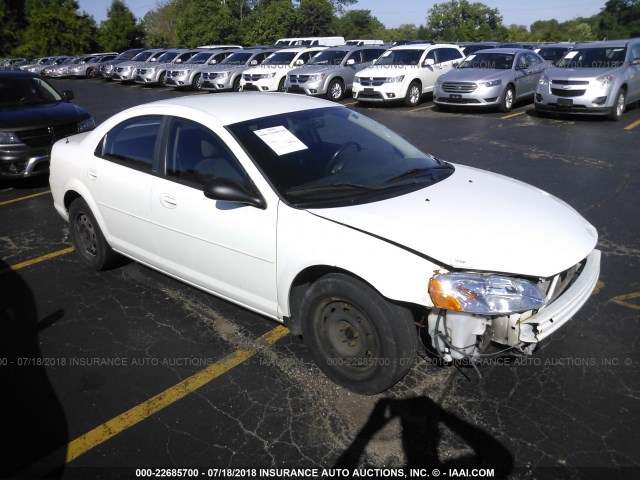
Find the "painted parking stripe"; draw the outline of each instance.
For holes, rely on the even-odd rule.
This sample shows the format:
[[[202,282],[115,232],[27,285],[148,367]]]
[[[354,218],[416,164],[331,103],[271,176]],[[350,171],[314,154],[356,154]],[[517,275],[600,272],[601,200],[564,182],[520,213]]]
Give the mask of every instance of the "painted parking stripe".
[[[415,109],[409,110],[409,112],[414,112],[422,110],[434,108],[435,105],[427,105],[429,106],[420,107]]]
[[[512,114],[500,117],[502,119],[507,119],[515,117],[527,113],[524,111],[520,111],[522,112],[519,112]]]
[[[5,269],[0,271],[0,273],[10,270],[18,270],[41,262],[52,259],[56,257],[70,253],[74,251],[74,247],[68,247],[63,249],[28,260],[12,265]]]
[[[33,198],[44,195],[52,192],[50,191],[52,190],[48,190],[34,194],[21,197],[10,200],[0,202],[0,206],[9,204],[28,199]]]
[[[170,405],[214,380],[255,355],[258,351],[258,345],[256,348],[244,349],[239,349],[219,361],[202,370],[151,398],[143,402],[70,442],[67,449],[66,462],[68,463],[127,429],[148,418]],[[288,334],[289,330],[285,327],[280,325],[255,340],[256,344],[268,345],[273,344]]]
[[[626,130],[630,130],[640,125],[640,120],[638,120],[623,128]]]

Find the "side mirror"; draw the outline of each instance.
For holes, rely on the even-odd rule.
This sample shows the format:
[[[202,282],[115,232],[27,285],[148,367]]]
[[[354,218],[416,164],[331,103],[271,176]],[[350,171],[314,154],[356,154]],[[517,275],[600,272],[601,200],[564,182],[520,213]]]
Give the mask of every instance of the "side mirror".
[[[64,100],[69,101],[73,100],[75,98],[74,94],[72,90],[64,90],[62,93]]]
[[[254,59],[255,60],[251,60],[249,64],[250,66],[254,66],[258,65],[258,61]]]
[[[530,67],[529,66],[526,62],[525,64],[518,65],[516,68],[516,70],[524,70]]]
[[[356,64],[355,59],[350,59],[348,61],[347,59],[346,65],[348,66],[352,66]]]
[[[253,187],[249,187],[234,180],[227,178],[220,177],[210,180],[204,187],[203,192],[206,197],[211,199],[249,205],[262,209],[266,209],[266,204],[262,196]]]
[[[640,65],[640,57],[637,57],[633,59],[630,64],[633,66],[635,66]]]
[[[219,62],[215,59],[213,59],[208,63],[211,65],[215,65]]]
[[[299,59],[295,61],[294,65],[304,65],[304,61],[301,59]]]
[[[435,60],[429,58],[424,60],[423,66],[431,66],[435,65]]]

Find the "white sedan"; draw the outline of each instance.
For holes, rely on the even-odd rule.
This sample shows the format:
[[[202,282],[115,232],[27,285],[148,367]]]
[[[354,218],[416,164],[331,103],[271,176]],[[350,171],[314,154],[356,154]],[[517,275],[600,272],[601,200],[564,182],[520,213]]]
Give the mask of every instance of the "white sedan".
[[[303,338],[319,367],[332,380],[358,393],[371,394],[390,388],[408,372],[417,354],[420,334],[429,335],[433,354],[448,360],[481,358],[491,345],[531,355],[537,344],[569,320],[588,299],[600,274],[596,230],[571,207],[541,190],[499,175],[439,160],[417,149],[396,133],[366,117],[330,101],[288,94],[224,94],[186,97],[137,106],[116,115],[91,131],[56,142],[52,152],[50,182],[56,209],[70,225],[73,242],[81,259],[97,270],[110,267],[119,253],[189,284],[283,323]]]

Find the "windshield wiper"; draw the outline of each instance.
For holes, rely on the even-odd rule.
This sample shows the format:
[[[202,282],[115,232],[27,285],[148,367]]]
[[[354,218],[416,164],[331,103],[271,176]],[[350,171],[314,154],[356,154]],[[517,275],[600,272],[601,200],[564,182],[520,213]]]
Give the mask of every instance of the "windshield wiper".
[[[400,174],[385,181],[382,185],[386,185],[397,182],[404,179],[418,177],[424,174],[428,174],[429,176],[433,176],[433,171],[444,170],[449,170],[453,168],[450,164],[442,164],[441,165],[430,167],[416,168],[410,169]]]
[[[287,194],[292,195],[300,193],[307,193],[316,191],[335,190],[361,190],[370,191],[377,190],[380,188],[361,184],[349,183],[345,182],[343,183],[334,183],[321,185],[305,186],[298,187],[287,191]]]

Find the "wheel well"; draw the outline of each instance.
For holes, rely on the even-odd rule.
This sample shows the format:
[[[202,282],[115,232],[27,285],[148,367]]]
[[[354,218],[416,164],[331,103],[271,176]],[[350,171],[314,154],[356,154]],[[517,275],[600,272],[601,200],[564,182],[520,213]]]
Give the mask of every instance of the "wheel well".
[[[380,293],[375,287],[365,280],[349,271],[332,266],[320,265],[309,267],[297,274],[291,286],[289,296],[289,305],[290,317],[285,318],[285,324],[291,331],[295,335],[302,335],[302,321],[300,313],[300,308],[303,296],[311,284],[328,274],[335,273],[340,273],[351,277],[365,283],[375,290]],[[388,300],[393,303],[400,304],[399,302]],[[412,309],[409,305],[403,305],[407,308]]]
[[[344,79],[341,77],[337,76],[333,78],[329,81],[329,84],[333,82],[334,81],[338,81],[344,86],[345,84]]]
[[[71,190],[67,192],[66,192],[64,196],[64,205],[66,210],[68,211],[71,204],[75,199],[80,198],[81,198],[81,195],[75,191]]]

